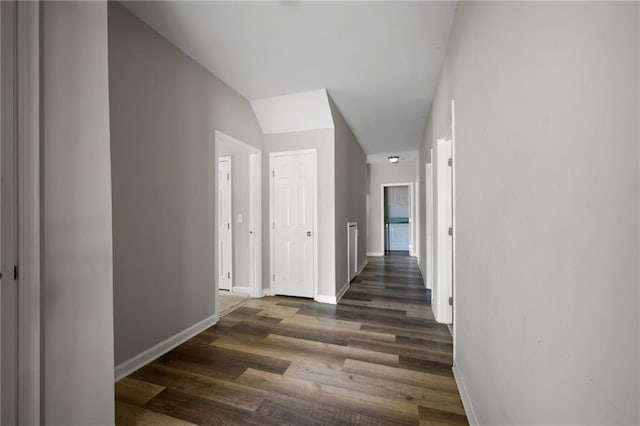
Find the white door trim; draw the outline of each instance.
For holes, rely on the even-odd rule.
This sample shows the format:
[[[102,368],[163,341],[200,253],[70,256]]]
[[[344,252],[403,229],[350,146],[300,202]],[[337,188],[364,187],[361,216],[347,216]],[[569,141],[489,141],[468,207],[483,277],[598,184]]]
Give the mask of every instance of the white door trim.
[[[215,133],[215,142],[227,142],[239,145],[246,149],[252,153],[261,153],[261,150],[247,143],[233,137],[219,130],[215,130],[214,135]]]
[[[455,100],[451,99],[451,104],[451,147],[452,169],[452,226],[454,230],[452,238],[452,273],[453,321],[453,360],[455,365],[456,355],[456,338],[457,316],[456,291],[457,287],[456,280],[456,240],[457,236],[456,213],[456,172],[455,174],[456,167],[455,142],[456,138],[455,131]]]
[[[405,182],[403,183],[383,183],[381,186],[381,221],[382,225],[381,240],[381,250],[383,257],[386,253],[385,240],[384,205],[385,200],[384,193],[384,188],[389,187],[408,186],[409,194],[409,245],[410,243],[409,251],[409,255],[413,257],[414,237],[413,232],[414,228],[413,209],[413,182]]]
[[[425,225],[426,239],[425,255],[426,265],[426,275],[425,273],[426,288],[432,290],[433,286],[434,245],[433,224],[433,192],[434,188],[433,183],[433,171],[432,162],[430,161],[425,164],[425,217],[426,227]],[[431,159],[433,155],[433,150],[431,150]],[[431,294],[433,297],[433,290]]]
[[[358,271],[359,267],[358,262],[358,242],[359,236],[358,223],[356,220],[351,222],[347,222],[347,259],[348,275],[347,273],[348,280],[347,285],[358,275]],[[356,264],[352,265],[350,261],[351,257],[350,231],[350,229],[353,227],[355,227],[355,254],[356,252],[355,260]],[[352,274],[351,270],[352,266],[355,266],[356,271],[354,276],[350,275]]]
[[[233,228],[231,225],[233,222],[233,211],[232,207],[233,189],[231,174],[232,176],[232,158],[229,156],[222,156],[217,158],[218,171],[217,176],[218,187],[216,191],[220,190],[219,184],[220,180],[219,172],[220,168],[220,163],[223,162],[228,163],[229,171],[227,180],[229,183],[229,203],[227,207],[227,216],[229,219],[228,225],[229,237],[228,249],[230,262],[228,274],[229,286],[229,291],[233,292],[234,276],[233,268],[234,264],[233,247]],[[218,232],[217,250],[220,251],[221,236]],[[218,273],[218,288],[220,284],[220,277],[224,274]],[[222,210],[223,206],[218,205],[218,216]],[[218,269],[219,273],[223,266],[218,261]],[[220,259],[220,253],[218,253],[218,259]],[[217,191],[216,194],[220,194]]]
[[[436,148],[435,175],[436,181],[435,226],[434,230],[435,236],[435,267],[433,307],[435,320],[441,323],[452,324],[452,308],[448,298],[452,296],[452,270],[453,266],[452,251],[452,236],[455,232],[453,228],[451,202],[452,193],[451,178],[451,168],[448,164],[451,154],[450,136],[446,135],[436,140]]]
[[[420,220],[420,183],[418,178],[414,184],[415,193],[414,191],[412,202],[413,200],[413,216],[417,219],[412,222],[414,226],[413,231],[414,238],[413,243],[411,247],[412,251],[410,254],[416,258],[419,267],[421,267],[420,262],[420,253],[421,249],[420,242],[421,237]],[[419,162],[418,164],[418,170],[419,172]],[[418,172],[417,176],[419,176]]]
[[[270,249],[269,294],[274,295],[274,280],[273,280],[275,265],[274,260],[275,246],[275,242],[273,230],[274,216],[274,174],[273,163],[275,158],[279,156],[285,156],[305,154],[311,154],[313,167],[312,174],[312,191],[313,213],[313,233],[314,237],[313,248],[314,253],[313,256],[313,288],[314,300],[318,300],[318,241],[319,237],[318,232],[317,173],[317,149],[307,149],[305,150],[296,150],[273,152],[269,153],[269,229]]]
[[[436,160],[435,165],[436,187],[436,226],[435,230],[436,240],[436,275],[434,280],[435,298],[433,305],[436,321],[454,325],[450,328],[454,341],[454,360],[455,362],[456,306],[456,278],[455,274],[456,262],[455,244],[457,235],[455,207],[455,157],[454,144],[455,136],[454,125],[455,105],[452,99],[450,106],[450,114],[446,121],[440,136],[436,141]],[[453,230],[447,235],[444,230],[449,227]],[[453,298],[450,306],[449,297]]]
[[[18,170],[18,242],[19,276],[18,281],[19,301],[18,357],[20,361],[18,368],[18,416],[20,424],[40,424],[40,226],[40,91],[39,80],[40,76],[39,47],[39,2],[17,2],[17,104],[18,120],[17,124]]]
[[[249,179],[250,183],[250,257],[250,297],[263,297],[262,288],[262,193],[261,189],[262,175],[262,153],[258,152],[250,155],[249,163],[250,175]]]

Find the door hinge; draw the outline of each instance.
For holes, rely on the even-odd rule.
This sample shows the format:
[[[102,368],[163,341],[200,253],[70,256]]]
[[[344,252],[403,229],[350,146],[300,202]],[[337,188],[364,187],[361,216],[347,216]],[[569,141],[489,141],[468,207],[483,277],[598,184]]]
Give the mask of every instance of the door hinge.
[[[272,229],[275,229],[275,222],[273,222],[272,225]]]
[[[275,281],[276,277],[276,276],[277,275],[273,274],[272,280]]]
[[[452,158],[449,158],[448,161],[448,166],[452,166],[453,165],[453,161]]]
[[[275,177],[275,170],[272,170],[272,177]]]
[[[228,229],[230,229],[230,223],[226,224],[228,225],[227,228]]]
[[[230,272],[228,272],[228,277],[230,280]]]
[[[18,278],[18,269],[17,265],[14,265],[14,280],[17,280]]]
[[[448,235],[451,236],[453,235],[453,229],[454,228],[450,227],[448,229]]]
[[[230,176],[228,172],[227,174],[227,180],[229,181],[230,180]]]
[[[450,306],[453,306],[453,297],[449,297],[448,301]]]

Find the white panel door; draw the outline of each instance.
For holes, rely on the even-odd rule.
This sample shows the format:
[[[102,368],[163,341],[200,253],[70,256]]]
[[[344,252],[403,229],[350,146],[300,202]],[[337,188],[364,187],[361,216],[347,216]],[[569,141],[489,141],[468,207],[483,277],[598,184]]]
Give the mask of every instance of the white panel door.
[[[231,227],[232,221],[231,194],[232,196],[231,179],[231,157],[220,157],[218,163],[218,241],[219,289],[227,290],[231,290],[232,286],[232,231]]]
[[[452,189],[452,169],[450,161],[452,153],[450,139],[439,139],[436,143],[436,215],[435,219],[436,249],[435,281],[433,292],[433,306],[436,322],[452,324],[452,306],[449,299],[453,296],[453,250]]]
[[[314,218],[313,185],[314,155],[310,153],[292,154],[273,157],[272,168],[273,219],[272,229],[274,241],[273,250],[273,289],[275,294],[303,297],[314,297]]]

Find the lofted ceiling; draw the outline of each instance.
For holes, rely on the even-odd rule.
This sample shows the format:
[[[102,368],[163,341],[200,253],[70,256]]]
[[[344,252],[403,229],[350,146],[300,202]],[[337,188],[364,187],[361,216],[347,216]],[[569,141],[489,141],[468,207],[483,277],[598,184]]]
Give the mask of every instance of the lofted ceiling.
[[[455,2],[382,2],[378,1],[342,2],[319,1],[235,2],[142,1],[123,3],[127,8],[215,75],[248,99],[253,100],[326,88],[368,155],[410,151],[417,150],[422,140],[427,114],[437,85],[455,9]]]

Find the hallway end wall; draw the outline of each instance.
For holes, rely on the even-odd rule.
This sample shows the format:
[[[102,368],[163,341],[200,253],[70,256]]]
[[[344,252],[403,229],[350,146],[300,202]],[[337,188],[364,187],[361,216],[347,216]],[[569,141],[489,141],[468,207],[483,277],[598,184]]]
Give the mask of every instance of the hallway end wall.
[[[375,255],[380,256],[384,254],[384,247],[382,241],[382,229],[384,217],[383,215],[381,193],[382,184],[399,183],[414,183],[416,180],[416,164],[414,160],[408,161],[401,161],[395,164],[387,163],[375,163],[367,165],[368,183],[368,189],[367,252],[371,255]]]

